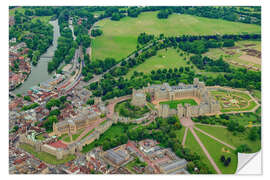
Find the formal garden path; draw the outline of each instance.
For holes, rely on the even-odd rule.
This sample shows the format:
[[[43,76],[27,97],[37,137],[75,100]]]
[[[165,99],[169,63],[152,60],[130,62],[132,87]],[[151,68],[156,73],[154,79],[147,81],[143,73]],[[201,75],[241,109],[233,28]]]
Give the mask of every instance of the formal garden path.
[[[202,142],[199,137],[195,131],[196,130],[201,133],[202,133],[212,139],[219,143],[224,145],[233,150],[237,150],[235,149],[237,148],[225,142],[210,134],[204,131],[197,127],[194,126],[197,124],[202,124],[200,123],[195,123],[190,119],[192,118],[180,118],[180,123],[186,128],[184,134],[182,141],[182,145],[184,146],[186,142],[188,129],[191,133],[192,134],[202,150],[213,167],[218,174],[222,174],[221,170],[219,168],[209,152],[205,146]],[[219,125],[209,125],[203,124],[203,125],[215,127],[227,128],[227,127]]]

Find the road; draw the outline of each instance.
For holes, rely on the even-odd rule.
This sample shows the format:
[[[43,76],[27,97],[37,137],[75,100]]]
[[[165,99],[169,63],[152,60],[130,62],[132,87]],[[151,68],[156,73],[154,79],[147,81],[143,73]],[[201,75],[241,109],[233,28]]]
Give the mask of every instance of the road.
[[[89,83],[92,83],[100,80],[104,75],[105,74],[109,72],[111,70],[117,67],[121,67],[120,66],[122,62],[121,60],[120,62],[115,65],[106,71],[99,75],[95,75],[90,81],[89,79]],[[139,49],[138,54],[142,53],[143,50],[148,48],[154,43],[150,43],[152,44],[149,44],[140,50]],[[134,58],[136,53],[137,52],[133,53],[123,60],[124,61],[126,61],[130,58]]]

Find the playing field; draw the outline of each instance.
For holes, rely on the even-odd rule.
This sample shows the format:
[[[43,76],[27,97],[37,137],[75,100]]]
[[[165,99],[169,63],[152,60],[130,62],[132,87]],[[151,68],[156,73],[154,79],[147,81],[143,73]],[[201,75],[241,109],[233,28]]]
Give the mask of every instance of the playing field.
[[[112,57],[120,60],[125,57],[129,54],[136,49],[137,41],[137,37],[140,33],[144,32],[152,34],[158,35],[162,33],[166,36],[173,36],[185,34],[201,35],[206,34],[226,34],[224,33],[232,34],[236,34],[244,32],[255,33],[260,33],[260,26],[256,25],[233,22],[217,19],[213,19],[194,16],[182,14],[175,14],[171,15],[168,19],[158,19],[156,15],[159,12],[146,12],[141,14],[136,18],[126,17],[118,21],[111,21],[110,19],[106,19],[102,20],[95,25],[99,26],[103,31],[103,35],[95,38],[92,42],[92,48],[93,46],[92,55],[92,59],[103,59],[107,57]]]
[[[181,100],[176,100],[170,101],[160,102],[160,104],[168,104],[170,108],[175,109],[176,109],[178,104],[182,104],[183,107],[185,103],[186,104],[190,104],[192,106],[197,105],[196,101],[192,99],[183,99]]]

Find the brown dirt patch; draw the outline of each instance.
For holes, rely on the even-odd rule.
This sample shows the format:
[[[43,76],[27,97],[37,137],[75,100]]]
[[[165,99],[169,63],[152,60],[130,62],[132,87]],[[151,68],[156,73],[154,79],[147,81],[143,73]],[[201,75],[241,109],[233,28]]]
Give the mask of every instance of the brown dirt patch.
[[[261,59],[257,57],[248,55],[249,54],[244,54],[246,55],[242,55],[239,57],[240,59],[245,61],[248,62],[261,65]]]
[[[227,49],[239,49],[241,47],[237,46],[232,46],[234,47],[227,47]]]
[[[242,49],[241,51],[247,52],[246,53],[247,55],[252,56],[259,58],[261,58],[261,51],[260,51],[253,49]]]
[[[256,44],[245,44],[244,47],[256,46]]]

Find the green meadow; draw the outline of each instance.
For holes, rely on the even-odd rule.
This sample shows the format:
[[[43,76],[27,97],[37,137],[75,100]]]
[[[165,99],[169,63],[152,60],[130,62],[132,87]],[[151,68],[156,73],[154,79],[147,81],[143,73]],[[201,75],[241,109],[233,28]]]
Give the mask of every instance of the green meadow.
[[[102,20],[96,24],[103,32],[102,36],[96,37],[92,42],[93,51],[92,52],[92,59],[103,59],[107,57],[112,57],[117,59],[118,61],[125,57],[129,54],[136,49],[137,41],[137,37],[140,33],[144,32],[152,34],[158,35],[162,33],[166,36],[174,36],[186,34],[195,35],[225,34],[237,34],[246,32],[251,33],[260,33],[260,26],[251,24],[247,24],[222,20],[220,19],[213,19],[183,14],[173,14],[167,19],[157,19],[157,12],[146,12],[140,14],[137,18],[127,17],[122,18],[120,21],[111,21],[110,19],[106,19]]]

